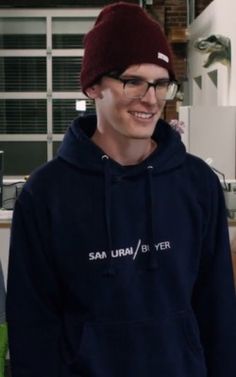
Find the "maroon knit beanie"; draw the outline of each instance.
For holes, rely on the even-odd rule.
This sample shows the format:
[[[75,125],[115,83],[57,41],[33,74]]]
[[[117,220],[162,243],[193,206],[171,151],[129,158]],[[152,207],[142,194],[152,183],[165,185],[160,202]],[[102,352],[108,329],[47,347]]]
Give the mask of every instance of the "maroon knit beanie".
[[[146,63],[156,64],[168,70],[171,79],[175,79],[171,50],[167,39],[162,30],[160,25],[147,14],[139,5],[123,2],[120,2],[104,7],[97,19],[94,26],[85,37],[84,42],[85,51],[81,71],[81,86],[84,93],[88,87],[95,83],[106,73],[116,70],[123,72],[131,65]]]

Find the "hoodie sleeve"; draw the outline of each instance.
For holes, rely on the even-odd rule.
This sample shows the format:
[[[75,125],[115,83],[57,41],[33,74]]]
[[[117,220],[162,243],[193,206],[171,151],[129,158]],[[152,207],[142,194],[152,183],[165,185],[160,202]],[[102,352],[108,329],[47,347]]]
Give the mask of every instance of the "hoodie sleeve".
[[[226,212],[223,193],[219,180],[214,174],[211,184],[211,192],[208,198],[209,203],[208,212],[209,214],[202,244],[202,256],[200,264],[199,275],[195,286],[193,298],[193,305],[198,321],[208,369],[208,377],[236,377],[236,304],[235,289],[233,281],[233,275]]]
[[[35,204],[30,193],[23,190],[15,207],[12,226],[9,260],[7,294],[7,301],[6,305],[9,330],[9,345],[12,373],[13,377],[56,377],[60,376],[61,363],[59,352],[60,333],[61,329],[59,283],[50,257],[49,222],[46,215],[46,211],[43,207],[43,202]]]

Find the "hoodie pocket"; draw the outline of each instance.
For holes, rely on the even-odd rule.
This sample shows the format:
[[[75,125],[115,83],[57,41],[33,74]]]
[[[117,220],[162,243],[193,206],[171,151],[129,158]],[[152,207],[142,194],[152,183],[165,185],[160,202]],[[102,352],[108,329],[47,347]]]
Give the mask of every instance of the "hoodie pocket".
[[[197,355],[203,353],[203,349],[201,343],[199,331],[197,322],[192,312],[188,312],[187,315],[184,315],[182,321],[182,325],[183,331],[187,344],[189,348],[193,353]]]
[[[156,377],[158,371],[162,376],[179,377],[205,377],[205,365],[200,340],[191,316],[187,313],[182,312],[165,319],[125,322],[89,322],[85,324],[80,343],[77,348],[76,357],[73,357],[68,360],[71,372],[82,376],[97,377],[128,377],[132,376],[139,377]]]

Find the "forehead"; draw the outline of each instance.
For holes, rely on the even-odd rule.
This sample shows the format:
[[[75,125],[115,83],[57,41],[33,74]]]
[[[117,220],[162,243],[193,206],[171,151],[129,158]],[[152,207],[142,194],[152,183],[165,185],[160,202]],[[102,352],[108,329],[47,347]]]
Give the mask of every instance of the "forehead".
[[[167,77],[168,79],[169,75],[168,71],[164,68],[157,65],[151,64],[140,64],[138,65],[133,65],[128,67],[122,74],[123,75],[135,75],[147,78],[153,79],[161,77],[163,78]]]

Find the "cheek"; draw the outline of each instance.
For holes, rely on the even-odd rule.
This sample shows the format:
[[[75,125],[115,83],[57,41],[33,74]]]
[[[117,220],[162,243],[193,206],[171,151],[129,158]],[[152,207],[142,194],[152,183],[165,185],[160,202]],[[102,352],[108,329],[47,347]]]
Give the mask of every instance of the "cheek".
[[[159,101],[159,107],[162,112],[166,104],[166,101]]]
[[[105,111],[106,115],[112,118],[117,118],[125,116],[125,112],[127,115],[127,110],[132,100],[128,99],[124,96],[123,92],[118,91],[112,90],[104,90],[102,93],[102,98],[100,102],[101,106],[100,108],[104,113]]]
[[[111,97],[113,98],[109,98],[106,103],[106,107],[108,112],[113,112],[114,115],[117,116],[127,113],[128,105],[127,101],[122,99],[121,97],[117,98]]]

